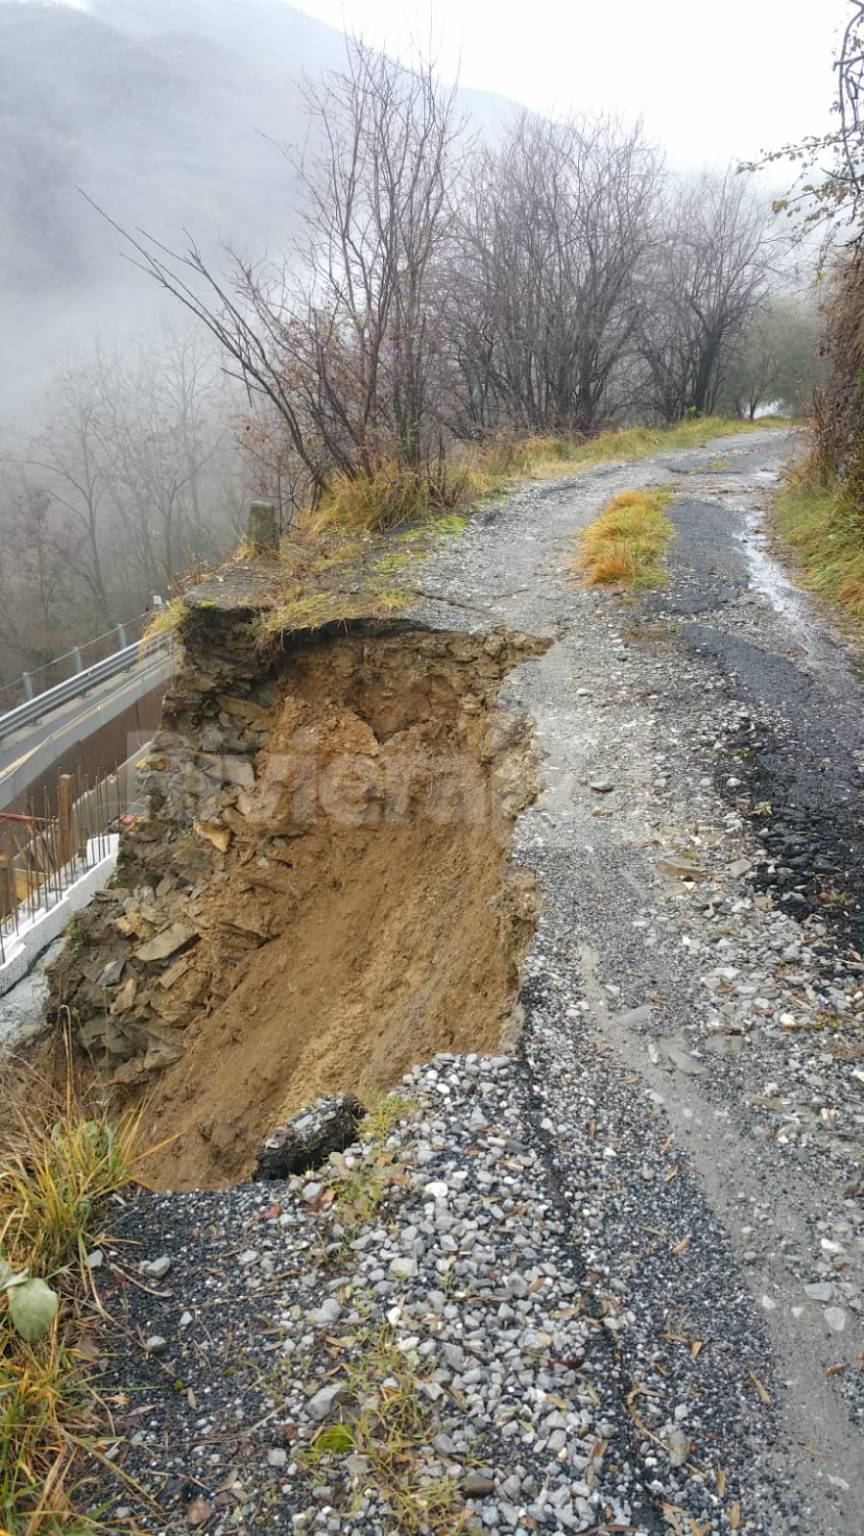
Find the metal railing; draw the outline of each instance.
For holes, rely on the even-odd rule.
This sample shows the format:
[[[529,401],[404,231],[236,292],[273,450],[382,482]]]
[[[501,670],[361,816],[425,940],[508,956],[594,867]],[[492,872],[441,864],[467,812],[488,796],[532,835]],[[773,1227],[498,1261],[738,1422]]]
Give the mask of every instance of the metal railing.
[[[0,716],[0,739],[23,726],[32,723],[57,706],[84,693],[101,682],[136,665],[141,658],[140,641],[122,647],[114,653],[12,708]],[[169,643],[167,636],[154,641],[147,655],[164,651]]]
[[[39,803],[40,815],[0,812],[0,964],[4,964],[21,930],[57,904],[76,881],[111,852],[112,838],[130,814],[141,808],[134,799],[140,754],[106,774],[91,776],[81,774],[60,776],[54,796],[45,790]]]
[[[75,646],[41,666],[22,673],[17,679],[0,687],[0,716],[22,703],[27,703],[58,685],[87,671],[95,665],[139,642],[153,614],[149,611],[117,624],[79,646]]]

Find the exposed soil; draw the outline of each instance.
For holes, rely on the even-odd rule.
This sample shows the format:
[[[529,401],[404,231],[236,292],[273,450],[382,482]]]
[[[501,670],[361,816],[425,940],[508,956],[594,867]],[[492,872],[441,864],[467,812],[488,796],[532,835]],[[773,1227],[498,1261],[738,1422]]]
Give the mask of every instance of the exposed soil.
[[[197,830],[230,844],[221,865],[182,913],[195,934],[185,951],[166,960],[147,996],[179,1044],[178,1058],[147,1085],[146,1135],[163,1146],[147,1160],[147,1178],[160,1187],[215,1187],[249,1175],[258,1141],[279,1120],[322,1093],[349,1089],[369,1104],[415,1065],[442,1050],[483,1052],[500,1044],[536,913],[532,881],[506,868],[511,817],[534,795],[529,740],[524,726],[492,707],[498,680],[521,654],[500,636],[476,640],[414,634],[370,640],[348,637],[305,648],[294,656],[266,722],[269,740],[255,761],[254,784],[230,792],[217,820]],[[121,1068],[114,1081],[135,1080]]]

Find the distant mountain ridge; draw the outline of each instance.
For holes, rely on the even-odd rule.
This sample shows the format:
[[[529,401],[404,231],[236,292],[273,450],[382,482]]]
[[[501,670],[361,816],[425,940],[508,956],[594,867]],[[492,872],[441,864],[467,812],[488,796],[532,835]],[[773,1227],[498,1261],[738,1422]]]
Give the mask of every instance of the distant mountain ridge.
[[[125,227],[141,226],[170,245],[182,244],[184,228],[212,250],[222,238],[253,254],[282,247],[296,228],[298,198],[288,163],[276,147],[305,133],[297,81],[339,66],[345,55],[342,34],[278,0],[93,0],[86,11],[54,4],[0,0],[0,322],[8,351],[40,372],[53,350],[95,329],[129,324],[129,310],[145,310],[156,298],[118,256],[119,240],[80,195],[79,186]],[[485,127],[514,116],[516,104],[484,93],[464,92],[464,103]],[[0,408],[8,406],[9,357],[0,363]]]

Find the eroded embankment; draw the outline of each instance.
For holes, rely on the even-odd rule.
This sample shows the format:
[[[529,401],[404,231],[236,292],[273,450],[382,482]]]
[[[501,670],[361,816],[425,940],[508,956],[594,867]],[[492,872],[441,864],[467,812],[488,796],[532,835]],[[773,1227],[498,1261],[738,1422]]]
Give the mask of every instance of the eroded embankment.
[[[504,673],[543,646],[518,635],[463,635],[400,624],[300,635],[265,663],[249,642],[249,612],[208,608],[187,623],[185,662],[150,764],[150,813],[125,839],[117,884],[80,917],[54,976],[54,1002],[70,1008],[76,1039],[120,1095],[146,1097],[147,1140],[164,1144],[148,1160],[148,1177],[163,1187],[214,1186],[248,1175],[260,1137],[285,1115],[324,1091],[349,1090],[368,1103],[435,1051],[494,1049],[506,1035],[523,955],[537,916],[533,882],[507,866],[511,821],[534,794],[531,742],[525,723],[497,708],[494,700]]]

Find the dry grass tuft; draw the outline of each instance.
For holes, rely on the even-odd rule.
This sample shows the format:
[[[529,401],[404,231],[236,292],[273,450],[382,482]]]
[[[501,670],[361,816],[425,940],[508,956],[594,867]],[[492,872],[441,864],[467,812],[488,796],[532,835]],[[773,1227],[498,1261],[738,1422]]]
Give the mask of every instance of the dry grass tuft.
[[[320,507],[307,519],[314,531],[361,529],[380,533],[450,511],[477,496],[477,486],[468,465],[450,466],[441,461],[415,468],[400,465],[396,460],[380,463],[372,473],[353,476],[339,475],[334,477]]]
[[[662,558],[675,529],[663,510],[671,498],[671,493],[659,490],[623,491],[581,532],[574,565],[587,587],[620,586],[636,590],[662,585],[665,580]]]
[[[177,633],[181,626],[187,611],[183,597],[176,597],[154,610],[142,634],[139,644],[139,654],[143,658],[162,640]]]
[[[503,491],[512,480],[529,478],[546,479],[610,460],[635,461],[659,452],[696,446],[710,438],[728,436],[779,424],[779,419],[768,417],[756,423],[713,417],[681,422],[670,427],[644,426],[605,430],[590,438],[504,432],[456,454],[449,462],[437,461],[418,468],[406,468],[394,460],[384,460],[371,474],[335,477],[319,508],[304,519],[313,532],[354,529],[381,532],[429,518]]]
[[[60,1295],[60,1309],[47,1334],[36,1344],[27,1344],[13,1331],[5,1305],[0,1312],[0,1532],[8,1536],[81,1536],[98,1526],[73,1510],[70,1483],[83,1442],[100,1426],[95,1397],[88,1385],[89,1359],[88,1336],[98,1307],[86,1256],[103,1236],[104,1201],[133,1178],[139,1117],[133,1113],[112,1124],[102,1103],[80,1099],[71,1068],[67,1068],[65,1090],[59,1093],[33,1073],[20,1071],[3,1081],[4,1117],[0,1133],[0,1251],[12,1266],[49,1282]]]
[[[766,418],[753,422],[716,417],[683,421],[672,426],[641,426],[607,429],[589,438],[575,438],[531,435],[522,437],[506,434],[488,440],[469,456],[475,486],[487,494],[501,490],[509,480],[520,478],[545,479],[575,473],[580,467],[613,461],[634,462],[660,452],[699,446],[709,439],[729,436],[784,424],[780,418]]]

